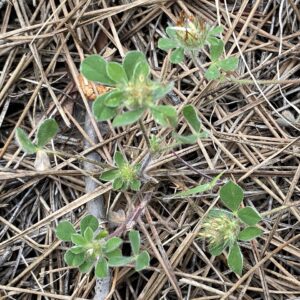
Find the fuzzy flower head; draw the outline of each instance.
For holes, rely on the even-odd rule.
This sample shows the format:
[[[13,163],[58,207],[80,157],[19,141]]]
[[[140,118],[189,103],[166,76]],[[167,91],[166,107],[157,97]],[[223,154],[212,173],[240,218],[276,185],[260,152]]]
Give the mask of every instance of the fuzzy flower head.
[[[175,27],[172,28],[176,30],[176,36],[181,45],[192,50],[197,50],[204,47],[208,33],[208,29],[203,20],[197,17],[192,16],[188,16],[184,14],[181,14],[178,19]]]
[[[228,246],[232,245],[236,240],[239,233],[239,222],[231,213],[224,210],[218,209],[212,209],[209,213],[202,225],[202,229],[199,233],[200,238],[204,238],[208,240],[210,253],[214,255],[218,255]]]

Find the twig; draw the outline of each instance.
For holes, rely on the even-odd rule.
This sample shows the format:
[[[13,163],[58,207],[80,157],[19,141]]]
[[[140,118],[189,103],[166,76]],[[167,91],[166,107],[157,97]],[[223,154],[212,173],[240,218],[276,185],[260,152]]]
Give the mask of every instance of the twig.
[[[102,195],[87,203],[87,210],[89,214],[93,215],[101,221],[105,219],[105,214],[104,199]],[[95,292],[94,300],[104,300],[107,296],[109,292],[110,288],[110,275],[103,279],[96,279]],[[97,137],[94,128],[92,124],[88,113],[86,113],[85,120],[85,130],[91,141],[96,142]],[[94,164],[90,162],[99,160],[99,156],[96,152],[92,152],[86,155],[88,160],[84,160],[84,171],[90,171],[94,168]],[[85,176],[85,190],[87,194],[95,190],[98,184],[89,176]],[[91,145],[85,140],[85,149],[89,148]]]

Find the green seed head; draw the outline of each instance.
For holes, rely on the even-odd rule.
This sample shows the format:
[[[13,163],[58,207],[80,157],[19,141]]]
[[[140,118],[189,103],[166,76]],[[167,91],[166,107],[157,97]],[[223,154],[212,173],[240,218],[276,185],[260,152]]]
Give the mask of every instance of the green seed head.
[[[152,98],[153,100],[151,85],[147,84],[144,77],[143,76],[143,80],[138,82],[130,82],[125,90],[126,92],[126,97],[125,106],[129,109],[134,109],[145,108],[149,107],[152,103]]]
[[[135,167],[130,165],[131,164],[124,164],[120,169],[120,177],[122,178],[124,182],[132,182],[135,178],[136,180],[137,175],[137,171]]]
[[[233,244],[237,237],[239,233],[239,228],[240,228],[238,220],[229,214],[225,212],[220,211],[218,214],[210,215],[204,220],[201,231],[199,233],[199,237],[208,239],[209,246],[213,248],[218,247],[224,245],[229,245]]]

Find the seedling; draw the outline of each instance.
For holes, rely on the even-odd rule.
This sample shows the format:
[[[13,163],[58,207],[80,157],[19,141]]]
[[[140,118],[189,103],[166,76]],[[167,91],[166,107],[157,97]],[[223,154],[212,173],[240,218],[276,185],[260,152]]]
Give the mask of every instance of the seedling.
[[[23,129],[19,128],[16,129],[16,138],[17,142],[24,152],[28,154],[36,154],[36,159],[34,164],[36,169],[40,171],[50,168],[50,162],[47,154],[44,148],[57,133],[58,131],[58,125],[54,119],[45,119],[37,129],[36,142],[32,142],[28,136]]]
[[[211,65],[205,73],[204,75],[208,80],[219,79],[221,76],[220,69],[226,72],[235,70],[239,60],[235,57],[230,57],[226,59],[222,59],[220,58],[224,50],[224,42],[217,36],[223,32],[222,26],[210,27],[197,17],[181,15],[176,24],[176,26],[170,26],[166,28],[167,38],[160,38],[158,42],[158,47],[163,50],[166,51],[174,49],[171,53],[170,62],[176,64],[181,63],[184,59],[184,55],[187,54],[191,56],[195,62],[197,54],[207,45],[210,47],[210,53]]]
[[[207,132],[203,131],[202,130],[202,125],[197,113],[196,109],[191,105],[186,105],[183,109],[183,115],[192,132],[192,134],[188,135],[179,135],[175,133],[173,135],[177,141],[178,142],[182,144],[194,144],[197,140],[198,139],[205,138],[208,136]]]
[[[110,237],[106,230],[99,229],[99,224],[98,219],[91,215],[88,215],[80,221],[80,230],[78,233],[69,221],[63,221],[59,223],[56,229],[56,234],[59,239],[63,241],[70,242],[74,244],[64,255],[64,259],[67,265],[73,267],[78,267],[81,273],[88,273],[95,266],[95,277],[102,278],[107,277],[109,273],[109,267],[116,267],[125,266],[129,264],[135,264],[135,270],[140,271],[149,266],[150,257],[147,251],[140,251],[140,235],[138,231],[132,230],[128,233],[132,252],[132,256],[123,256],[121,248],[123,241],[120,237]]]
[[[116,167],[112,169],[103,172],[99,179],[105,181],[109,181],[113,183],[113,190],[125,190],[130,187],[133,191],[139,191],[141,186],[141,182],[138,178],[140,167],[139,165],[130,165],[126,158],[122,154],[122,153],[117,151],[114,156],[114,160]]]
[[[260,236],[264,232],[255,225],[263,219],[256,210],[251,207],[240,208],[240,205],[244,197],[243,191],[241,187],[229,180],[220,190],[220,196],[222,203],[230,210],[218,209],[214,208],[210,210],[207,216],[204,220],[202,226],[199,236],[208,240],[209,244],[208,250],[212,255],[217,256],[221,254],[224,250],[229,249],[227,260],[228,265],[231,270],[237,274],[241,275],[243,267],[243,256],[238,241],[250,241]]]
[[[81,64],[81,72],[88,80],[112,87],[111,90],[103,95],[97,97],[93,105],[93,113],[98,121],[103,121],[113,119],[112,126],[122,126],[134,123],[140,119],[146,111],[150,111],[155,121],[162,126],[168,126],[175,127],[177,124],[177,114],[175,108],[169,105],[158,105],[157,102],[173,89],[173,83],[164,84],[150,79],[150,67],[144,54],[138,51],[131,51],[126,54],[122,64],[115,62],[108,62],[99,55],[92,55],[87,57]]]
[[[221,71],[228,72],[233,71],[237,68],[238,64],[238,58],[236,57],[231,57],[223,59],[221,59],[221,56],[224,50],[224,44],[222,40],[220,40],[216,39],[214,43],[211,44],[210,51],[210,55],[211,63],[208,69],[205,73],[205,77],[209,80],[213,80],[218,79],[221,77]]]

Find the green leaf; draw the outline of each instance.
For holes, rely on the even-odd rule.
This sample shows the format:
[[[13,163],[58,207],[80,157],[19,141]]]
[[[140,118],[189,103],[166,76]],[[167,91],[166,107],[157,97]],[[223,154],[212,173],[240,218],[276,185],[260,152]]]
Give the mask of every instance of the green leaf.
[[[80,68],[80,72],[83,74],[86,79],[104,84],[105,85],[114,85],[114,81],[111,80],[108,76],[106,71],[106,67],[107,63],[101,56],[97,55],[91,55],[87,57],[86,57],[81,64]]]
[[[144,61],[140,61],[142,62],[138,62],[134,69],[134,71],[132,79],[135,82],[145,82],[145,80],[149,77],[150,73],[150,68],[148,63]]]
[[[177,133],[173,133],[173,137],[177,140],[176,141],[182,144],[194,144],[196,143],[198,138],[197,135],[188,135],[182,136],[184,135],[178,135]]]
[[[250,226],[241,231],[238,236],[238,239],[244,241],[249,241],[256,238],[257,237],[261,235],[262,235],[263,231],[259,228],[254,226]]]
[[[212,62],[218,61],[220,57],[222,54],[224,48],[224,44],[223,41],[217,38],[210,38],[210,44],[211,42],[210,51],[210,57]]]
[[[80,222],[80,227],[81,233],[84,233],[87,228],[90,227],[94,233],[98,228],[99,226],[99,222],[98,220],[95,216],[91,215],[86,215]]]
[[[120,247],[123,242],[123,240],[121,238],[117,237],[113,237],[111,238],[106,242],[105,247],[105,252],[108,253],[113,251]]]
[[[134,69],[138,62],[142,61],[147,63],[147,60],[144,54],[145,53],[143,53],[139,51],[128,51],[126,55],[123,62],[123,66],[126,72],[128,79],[131,80],[131,77],[132,79]]]
[[[144,108],[140,109],[126,112],[122,114],[116,116],[113,121],[112,125],[116,127],[119,126],[123,126],[131,124],[135,122],[142,116],[144,112]]]
[[[184,58],[184,49],[180,47],[180,48],[175,49],[177,50],[172,51],[170,58],[170,62],[174,64],[178,64],[182,62],[183,62]]]
[[[120,248],[119,248],[115,249],[115,250],[108,253],[106,253],[107,258],[109,259],[115,257],[120,257],[122,256],[122,252]]]
[[[69,250],[65,253],[64,258],[65,262],[70,266],[79,266],[83,263],[85,258],[85,254],[84,253],[74,254]]]
[[[130,188],[134,191],[139,191],[141,186],[141,181],[137,179],[133,180],[130,184]]]
[[[107,94],[104,98],[104,105],[111,108],[115,108],[120,106],[124,100],[124,93],[121,91],[117,89],[108,93]]]
[[[98,240],[102,239],[108,236],[108,234],[109,234],[107,230],[102,230],[96,235],[95,239]]]
[[[91,242],[93,239],[94,234],[92,233],[94,233],[92,229],[89,227],[88,226],[84,232],[84,237],[87,242]]]
[[[121,178],[117,178],[115,179],[114,179],[112,187],[113,187],[113,190],[118,190],[122,189],[122,187],[124,183],[123,179]]]
[[[209,133],[206,131],[202,131],[196,134],[196,135],[198,139],[208,138],[209,137]]]
[[[81,246],[72,246],[74,247],[70,248],[70,250],[72,253],[77,254],[82,253],[86,251],[86,249]]]
[[[56,235],[60,240],[65,241],[71,241],[71,238],[72,234],[76,233],[76,232],[72,224],[68,221],[61,221],[56,228]]]
[[[114,256],[112,257],[108,257],[108,262],[109,266],[115,267],[124,266],[132,262],[135,259],[132,257],[118,256]]]
[[[92,109],[93,111],[93,113],[97,121],[104,121],[108,120],[112,118],[117,114],[117,110],[114,108],[106,106],[105,103],[106,99],[108,98],[110,93],[106,93],[106,94],[99,96],[96,99],[93,103]]]
[[[234,217],[233,213],[229,211],[224,209],[212,208],[213,209],[209,210],[207,217],[214,218],[226,215],[230,218],[233,219]]]
[[[37,147],[32,143],[27,135],[23,129],[19,128],[17,128],[16,131],[16,138],[17,142],[22,149],[22,150],[28,154],[31,154],[36,153],[37,149]]]
[[[184,117],[188,123],[196,133],[200,132],[201,128],[201,123],[195,108],[191,105],[185,105],[183,109],[183,113]]]
[[[125,159],[123,155],[120,151],[116,151],[114,155],[114,161],[119,168],[126,164],[127,162],[127,160]]]
[[[39,127],[37,131],[37,147],[41,148],[45,146],[57,133],[59,128],[55,120],[53,119],[48,119],[44,121],[43,121],[41,125]]]
[[[178,122],[177,117],[177,113],[175,108],[169,105],[160,105],[156,106],[151,107],[151,111],[153,115],[155,121],[161,125],[167,127],[176,127]]]
[[[213,256],[218,256],[222,254],[222,253],[228,245],[226,244],[228,243],[223,243],[225,244],[217,245],[210,245],[208,248],[209,253]]]
[[[225,206],[234,212],[237,211],[244,197],[244,193],[241,187],[233,182],[229,181],[221,188],[220,193],[220,197]]]
[[[169,37],[176,40],[177,38],[177,30],[172,26],[170,26],[166,28],[166,32]]]
[[[159,83],[155,85],[153,89],[152,96],[154,101],[158,100],[164,97],[172,90],[174,86],[174,84],[175,83],[171,82],[166,84]]]
[[[100,179],[104,181],[111,181],[111,182],[115,180],[115,179],[119,177],[119,173],[120,173],[119,169],[110,169],[112,170],[105,171],[101,174]]]
[[[231,248],[230,247],[230,251],[227,260],[229,268],[235,273],[239,275],[243,274],[242,273],[243,265],[243,256],[240,249],[239,245],[235,242]]]
[[[95,268],[95,274],[97,278],[104,278],[108,276],[108,264],[105,258],[104,257],[100,257]]]
[[[220,76],[220,72],[218,66],[216,64],[212,63],[209,67],[207,71],[206,71],[204,75],[207,80],[215,80],[219,78]]]
[[[84,263],[79,266],[79,269],[81,273],[88,273],[90,271],[94,264],[94,260],[86,260]]]
[[[81,246],[85,246],[87,243],[87,242],[84,237],[80,234],[72,234],[71,239],[74,244]]]
[[[147,251],[143,251],[137,256],[135,265],[135,269],[137,272],[142,270],[148,267],[149,267],[150,261],[150,257],[148,252]]]
[[[178,193],[170,197],[171,198],[180,197],[180,198],[188,196],[202,193],[213,188],[216,184],[219,179],[222,175],[222,173],[215,177],[214,177],[212,181],[207,183],[196,186],[195,188],[189,189],[186,191]]]
[[[111,80],[115,81],[117,83],[124,83],[128,82],[128,79],[125,71],[122,65],[118,63],[114,62],[108,62],[106,68],[107,73]]]
[[[221,26],[217,26],[210,29],[212,30],[209,31],[209,35],[211,36],[215,36],[223,32],[223,27]]]
[[[226,72],[230,71],[234,71],[238,66],[238,61],[239,61],[237,57],[229,57],[229,58],[222,60],[218,62],[219,67]]]
[[[170,49],[176,48],[178,46],[178,42],[175,40],[168,38],[160,38],[158,42],[158,48],[162,50],[167,51]]]
[[[139,254],[140,250],[140,235],[139,231],[133,230],[131,230],[128,235],[129,235],[129,238],[133,254],[136,256]]]
[[[262,218],[258,212],[254,209],[251,207],[244,207],[246,208],[241,208],[238,212],[238,217],[246,224],[252,226],[256,224],[260,221],[262,220]]]

